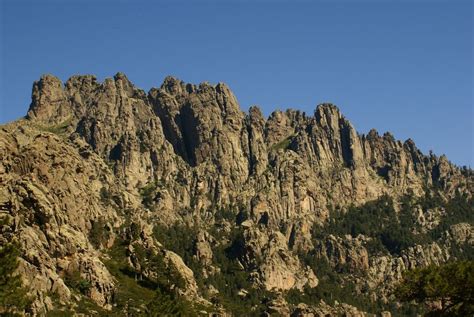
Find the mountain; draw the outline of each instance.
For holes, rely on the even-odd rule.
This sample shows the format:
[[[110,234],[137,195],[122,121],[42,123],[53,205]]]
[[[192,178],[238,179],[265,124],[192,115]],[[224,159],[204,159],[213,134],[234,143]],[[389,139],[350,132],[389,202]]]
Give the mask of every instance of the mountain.
[[[18,264],[11,278],[19,277],[27,294],[23,307],[5,300],[3,310],[53,316],[73,314],[127,316],[196,315],[239,316],[245,315],[318,316],[345,314],[350,316],[379,315],[415,315],[424,309],[422,305],[400,303],[392,292],[406,270],[459,259],[474,259],[473,202],[474,175],[471,169],[456,167],[446,157],[422,154],[412,140],[398,141],[389,132],[381,136],[374,129],[366,135],[359,134],[334,104],[320,104],[311,116],[297,110],[275,111],[266,120],[257,106],[243,112],[231,90],[224,84],[188,84],[169,76],[159,88],[153,88],[147,93],[135,87],[122,72],[100,83],[93,75],[73,76],[64,83],[52,75],[45,75],[33,84],[32,101],[26,117],[0,127],[0,240],[3,246],[14,245],[18,252]]]

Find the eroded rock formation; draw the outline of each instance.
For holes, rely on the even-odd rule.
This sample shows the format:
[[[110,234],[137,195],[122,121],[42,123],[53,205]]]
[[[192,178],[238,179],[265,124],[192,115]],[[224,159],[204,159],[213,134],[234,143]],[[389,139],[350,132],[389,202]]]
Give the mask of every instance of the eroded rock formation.
[[[29,311],[42,313],[85,296],[104,309],[113,309],[114,299],[119,283],[110,271],[111,252],[118,245],[125,245],[123,257],[139,278],[156,281],[160,275],[156,268],[147,264],[155,257],[164,258],[164,268],[175,271],[185,281],[178,293],[191,301],[212,306],[211,297],[220,292],[211,284],[204,290],[196,281],[190,259],[199,264],[205,278],[225,274],[216,259],[217,250],[232,242],[232,231],[241,230],[233,256],[254,287],[277,293],[318,287],[319,271],[302,262],[301,255],[312,253],[335,269],[346,268],[354,274],[365,274],[366,280],[356,279],[359,286],[380,299],[391,301],[389,291],[405,269],[447,261],[454,244],[474,244],[472,226],[466,223],[453,225],[439,241],[410,247],[398,255],[372,255],[365,247],[370,238],[332,235],[316,240],[311,230],[325,225],[335,209],[342,210],[350,205],[360,205],[388,194],[396,202],[405,195],[421,197],[434,188],[445,201],[460,194],[472,198],[473,172],[453,165],[444,157],[422,154],[411,139],[401,143],[388,133],[381,136],[374,130],[365,135],[359,134],[334,104],[320,104],[311,116],[296,110],[276,111],[266,120],[257,106],[251,107],[247,113],[242,111],[235,96],[225,84],[187,84],[173,77],[167,77],[160,88],[153,88],[147,93],[133,85],[124,74],[119,73],[101,83],[93,75],[73,76],[64,84],[54,76],[46,75],[33,84],[32,101],[26,118],[0,127],[0,210],[9,223],[1,229],[1,241],[18,240],[21,250],[20,273],[34,299]],[[200,229],[190,232],[192,256],[185,259],[163,246],[153,233],[157,224],[167,227],[177,224]],[[304,316],[319,315],[325,311],[358,315],[357,308],[343,304],[289,305],[285,300],[272,299],[267,306],[284,315]],[[423,233],[436,228],[443,216],[443,209],[413,210]],[[81,295],[67,282],[70,275],[88,283]],[[222,313],[226,306],[218,302],[213,309]],[[239,296],[246,297],[249,290],[242,290]]]

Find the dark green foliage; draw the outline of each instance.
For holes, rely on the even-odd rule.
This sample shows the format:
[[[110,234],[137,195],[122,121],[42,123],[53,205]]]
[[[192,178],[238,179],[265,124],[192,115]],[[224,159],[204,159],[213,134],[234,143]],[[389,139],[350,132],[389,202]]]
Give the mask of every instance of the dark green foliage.
[[[59,317],[70,316],[74,316],[74,311],[67,309],[69,310],[63,309],[54,309],[52,310],[51,310],[46,313],[46,317]]]
[[[143,283],[136,278],[135,274],[131,274],[127,264],[125,260],[126,256],[125,250],[125,246],[118,243],[113,248],[110,253],[111,259],[103,261],[109,271],[115,278],[117,282],[117,289],[113,299],[116,312],[122,311],[131,312],[139,310],[144,310],[149,302],[153,301],[155,294],[155,289]]]
[[[85,296],[82,296],[77,304],[72,302],[65,303],[60,300],[58,294],[49,292],[48,295],[51,299],[55,308],[46,312],[45,316],[50,317],[54,317],[77,316],[77,315],[84,316],[125,316],[122,313],[115,310],[110,311],[103,308],[98,305],[89,298]]]
[[[152,280],[148,279],[138,272],[129,267],[126,261],[126,248],[127,244],[119,240],[109,254],[111,259],[104,261],[104,262],[111,273],[116,279],[118,283],[117,291],[114,297],[114,311],[108,315],[115,316],[119,316],[125,314],[131,316],[196,316],[194,307],[186,300],[177,296],[174,287],[180,287],[184,286],[182,279],[176,275],[177,273],[167,267],[160,255],[151,255],[147,250],[136,248],[137,254],[141,259],[143,265],[150,269],[156,270],[158,276],[156,280]]]
[[[139,141],[140,154],[141,153],[145,153],[149,151],[150,151],[149,140],[149,136],[144,133],[143,131],[139,131],[137,134]]]
[[[145,249],[138,245],[134,245],[134,251],[136,255],[141,266],[142,271],[148,270],[153,272],[157,272],[158,274],[155,280],[148,281],[148,283],[152,283],[153,288],[157,288],[163,291],[170,293],[174,293],[175,286],[182,289],[186,286],[185,282],[181,275],[177,272],[173,266],[167,266],[164,261],[163,254],[156,254],[149,249]],[[131,274],[140,272],[129,271]],[[141,273],[139,278],[142,278]]]
[[[190,227],[185,225],[175,224],[169,227],[157,224],[153,230],[155,238],[163,244],[165,248],[172,251],[181,256],[186,265],[192,269],[195,275],[199,277],[201,269],[200,270],[199,265],[194,258],[194,250],[195,240],[198,233],[198,229],[194,227]]]
[[[265,308],[264,302],[271,297],[271,293],[262,289],[255,288],[251,280],[249,272],[245,270],[239,262],[239,257],[243,250],[243,234],[242,229],[237,227],[232,230],[227,244],[222,244],[213,250],[213,262],[221,269],[221,273],[209,277],[205,282],[217,288],[220,292],[211,300],[222,305],[236,316],[260,316]],[[241,296],[238,294],[242,289],[248,292],[246,296]]]
[[[154,193],[157,187],[158,186],[156,182],[151,182],[140,189],[140,194],[142,198],[142,202],[145,206],[149,207],[150,206],[154,203],[155,197]]]
[[[14,274],[18,266],[18,258],[20,254],[19,247],[17,243],[7,243],[0,247],[0,314],[7,316],[15,316],[17,312],[22,311],[27,307],[30,302],[25,288],[23,288],[20,277]],[[0,221],[0,226],[6,223],[4,221]]]
[[[100,218],[93,222],[91,228],[89,232],[89,240],[94,246],[98,248],[100,247],[109,240],[111,232],[105,220],[101,218]]]
[[[473,224],[474,222],[474,201],[473,197],[469,198],[465,195],[463,195],[456,193],[455,197],[446,203],[439,204],[438,207],[445,207],[446,215],[442,219],[439,225],[433,230],[431,234],[434,239],[441,237],[444,232],[449,229],[452,225],[463,222]],[[421,202],[425,204],[424,208],[428,208],[425,206],[430,202],[426,199]]]
[[[281,149],[281,150],[285,150],[289,149],[293,136],[294,135],[291,135],[283,140],[273,145],[272,145],[271,149],[277,151]]]
[[[74,271],[72,272],[68,272],[65,276],[64,281],[67,286],[78,291],[83,294],[87,294],[91,286],[91,283],[87,280],[81,277],[80,272],[78,271]]]
[[[146,312],[146,316],[158,317],[165,316],[190,316],[188,317],[198,316],[191,305],[187,301],[177,298],[177,296],[172,293],[167,293],[157,289],[155,296],[155,300],[149,303]]]
[[[445,210],[445,215],[441,216],[440,223],[434,229],[423,235],[418,235],[418,238],[422,237],[421,241],[417,239],[417,243],[426,243],[440,239],[449,230],[451,226],[460,223],[474,223],[474,199],[458,192],[452,199],[446,201],[435,191],[427,191],[426,195],[417,199],[413,198],[405,197],[403,201],[404,210],[409,210],[415,206],[420,206],[424,212],[437,208]],[[474,259],[474,247],[466,243],[459,245],[453,244],[451,248],[451,255],[460,260],[465,259]],[[410,214],[407,212],[402,212],[400,216],[401,227],[414,228],[414,222],[413,218],[404,216]]]
[[[310,266],[317,275],[319,279],[319,283],[317,287],[312,289],[306,286],[302,293],[294,288],[286,293],[286,298],[289,303],[296,305],[300,303],[312,304],[319,303],[321,299],[330,304],[333,305],[335,301],[347,303],[360,309],[360,310],[372,313],[379,313],[385,310],[391,311],[393,317],[404,316],[416,316],[422,312],[420,308],[414,305],[406,304],[397,306],[393,303],[385,304],[381,302],[374,302],[368,296],[362,292],[357,290],[355,285],[350,279],[354,277],[354,273],[340,272],[336,272],[325,259],[318,259],[313,252],[308,254],[299,254],[300,258],[304,264]]]
[[[329,224],[324,227],[314,227],[313,232],[313,238],[317,240],[323,240],[330,234],[341,236],[348,234],[356,237],[359,233],[372,238],[365,246],[371,254],[391,252],[391,254],[398,255],[405,249],[416,244],[425,244],[439,239],[453,225],[461,222],[474,223],[473,200],[459,194],[446,203],[436,191],[427,190],[427,194],[423,197],[418,198],[408,195],[401,198],[399,212],[396,212],[391,198],[386,196],[358,207],[350,206],[346,212],[339,211],[333,213]],[[312,267],[320,279],[320,283],[316,289],[307,289],[302,293],[292,291],[288,293],[288,300],[295,303],[299,301],[308,302],[323,299],[329,303],[333,299],[351,304],[364,310],[374,312],[386,309],[396,311],[402,315],[416,315],[423,308],[415,305],[405,304],[397,308],[379,303],[372,303],[367,299],[354,293],[354,288],[347,281],[344,268],[337,267],[337,273],[321,260],[311,255],[300,255],[304,262]],[[421,231],[414,214],[413,209],[421,207],[426,213],[435,208],[444,208],[446,212],[437,228],[427,233],[416,233]],[[474,247],[465,244],[460,246],[453,246],[450,251],[454,257],[460,259],[474,259]]]
[[[220,222],[224,220],[227,221],[232,222],[235,220],[236,216],[234,212],[231,209],[227,208],[221,208],[217,210],[214,216],[214,218],[216,222]]]
[[[324,230],[327,235],[329,233],[341,236],[349,234],[355,237],[360,234],[373,238],[372,242],[366,246],[371,254],[388,251],[388,252],[398,255],[404,249],[417,243],[427,242],[427,238],[423,235],[417,235],[413,233],[412,229],[414,222],[411,210],[412,206],[407,200],[398,217],[395,210],[392,199],[385,195],[377,200],[370,202],[358,207],[352,206],[344,213],[342,212],[335,213],[328,225]]]
[[[61,303],[59,296],[56,293],[48,292],[48,296],[52,301],[54,308],[44,314],[48,317],[55,317],[72,316],[76,313],[82,313],[85,309],[90,316],[93,311],[102,310],[101,308],[91,301],[89,299],[88,302],[92,305],[82,305],[74,309],[72,301],[67,304]],[[83,300],[81,300],[80,304],[82,304]]]
[[[395,255],[399,255],[401,251],[413,245],[429,243],[435,239],[435,234],[431,232],[424,234],[416,233],[421,231],[417,226],[413,210],[420,206],[424,210],[440,207],[445,207],[450,218],[444,217],[439,228],[444,231],[452,224],[472,219],[472,202],[460,196],[445,204],[436,192],[432,192],[425,197],[417,198],[407,195],[401,199],[399,212],[395,211],[394,204],[390,196],[383,196],[379,199],[357,207],[352,206],[345,212],[335,212],[328,226],[316,228],[312,235],[316,239],[323,239],[329,234],[341,235],[349,234],[355,237],[360,233],[372,238],[366,245],[371,254],[390,252]],[[211,296],[211,300],[222,305],[229,311],[237,315],[258,315],[264,310],[266,301],[273,295],[268,292],[254,288],[249,272],[252,268],[243,269],[239,261],[245,248],[242,228],[235,226],[230,233],[225,233],[216,226],[208,230],[221,244],[213,249],[213,265],[220,268],[221,273],[203,279],[201,265],[193,258],[195,240],[198,232],[198,228],[181,225],[175,225],[170,227],[156,226],[154,231],[155,237],[169,249],[180,255],[188,266],[193,270],[200,289],[205,290],[210,284],[219,290],[219,294]],[[292,290],[286,294],[287,300],[293,304],[303,303],[314,304],[322,300],[333,304],[335,300],[347,303],[369,312],[379,312],[383,310],[391,310],[394,316],[414,316],[422,312],[422,306],[407,303],[400,306],[370,301],[351,281],[355,273],[350,273],[343,267],[332,269],[327,261],[319,259],[312,253],[304,255],[300,255],[304,263],[312,267],[321,281],[315,289],[305,288],[303,292]],[[223,209],[216,212],[217,225],[223,221],[239,224],[248,218],[247,213],[237,210]],[[470,256],[470,249],[462,247],[462,256]],[[239,296],[238,292],[243,289],[249,293],[245,296]]]
[[[297,290],[292,290],[287,293],[287,300],[293,304],[297,304],[300,302],[311,304],[318,303],[321,299],[328,303],[334,303],[335,300],[353,305],[357,307],[368,307],[372,304],[369,299],[362,295],[356,294],[354,285],[344,280],[344,274],[335,272],[331,267],[327,260],[317,258],[313,253],[303,255],[299,255],[304,264],[310,266],[319,278],[319,285],[315,288],[312,289],[307,286],[302,293]]]
[[[317,238],[321,238],[330,233],[341,236],[349,234],[354,237],[361,234],[374,238],[372,242],[366,246],[371,253],[384,252],[388,251],[397,255],[404,249],[417,244],[425,244],[439,239],[445,231],[449,230],[450,226],[461,222],[474,223],[474,204],[472,198],[458,194],[446,203],[435,191],[428,191],[424,197],[418,198],[406,195],[401,200],[400,211],[396,213],[392,199],[388,196],[383,196],[376,200],[357,207],[351,205],[346,212],[339,211],[333,212],[332,217],[328,225],[324,229],[317,228],[313,235]],[[420,207],[425,211],[443,207],[446,211],[446,215],[442,217],[440,224],[431,232],[424,234],[415,232],[419,231],[413,211],[415,207]]]
[[[197,228],[177,224],[169,227],[161,226],[155,226],[154,231],[155,236],[167,249],[171,250],[181,256],[186,264],[193,270],[195,278],[201,290],[205,290],[210,284],[219,290],[219,294],[212,296],[211,301],[222,305],[236,316],[260,316],[265,306],[263,302],[272,295],[267,291],[254,288],[249,274],[238,262],[238,258],[241,254],[243,249],[243,233],[241,227],[236,227],[228,234],[223,234],[214,227],[210,231],[218,241],[225,242],[221,244],[213,249],[213,261],[214,265],[220,268],[221,272],[205,279],[202,274],[202,266],[193,258],[195,240],[198,232]],[[236,219],[235,213],[222,210],[217,212],[225,219],[227,218]],[[238,293],[243,289],[249,293],[245,296],[239,296]]]
[[[427,233],[417,235],[414,241],[419,244],[432,242],[442,238],[446,231],[449,231],[451,226],[460,223],[474,223],[474,200],[466,195],[458,192],[452,199],[445,201],[436,190],[427,191],[424,197],[416,198],[405,196],[402,201],[402,211],[400,214],[400,225],[405,228],[416,228],[415,221],[411,212],[414,206],[419,206],[425,212],[435,209],[444,209],[446,214],[441,217],[439,225]],[[474,259],[474,248],[470,245],[466,243],[460,245],[452,245],[451,250],[451,254],[458,259]]]
[[[459,260],[474,260],[474,246],[468,242],[465,242],[458,245],[452,245],[450,251],[451,256],[456,259]]]
[[[174,224],[168,227],[160,224],[156,224],[153,230],[154,236],[157,240],[163,244],[165,248],[170,250],[178,254],[183,257],[189,258],[192,257],[195,239],[198,232],[197,228],[179,224]]]
[[[425,195],[416,199],[414,198],[410,200],[415,200],[420,207],[425,211],[431,209],[444,206],[445,202],[437,190],[433,189],[433,190],[428,189],[430,188],[425,188]],[[405,201],[410,197],[407,197],[409,196],[405,197]]]
[[[432,266],[420,269],[411,270],[405,273],[403,281],[398,286],[395,291],[395,295],[402,301],[416,301],[420,303],[431,301],[441,301],[441,308],[433,311],[428,315],[433,316],[471,316],[474,312],[474,261],[461,261],[449,263],[441,266]]]
[[[100,197],[102,202],[108,204],[112,196],[106,187],[102,187],[100,190]]]

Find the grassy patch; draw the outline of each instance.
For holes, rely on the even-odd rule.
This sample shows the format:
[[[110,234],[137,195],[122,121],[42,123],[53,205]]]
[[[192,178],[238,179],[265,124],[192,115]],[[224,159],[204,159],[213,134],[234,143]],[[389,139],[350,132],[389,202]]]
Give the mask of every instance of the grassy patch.
[[[55,310],[48,311],[45,316],[48,317],[56,317],[73,316],[74,314],[74,312],[72,310],[66,309],[63,310],[59,309],[53,309]]]
[[[69,118],[58,124],[54,125],[39,125],[38,128],[39,129],[42,131],[53,133],[59,135],[65,134],[66,133],[68,128],[71,124],[72,120],[72,118]]]
[[[289,136],[283,140],[271,146],[271,149],[275,151],[281,150],[285,150],[289,149],[289,147],[294,136],[295,135],[291,135]]]

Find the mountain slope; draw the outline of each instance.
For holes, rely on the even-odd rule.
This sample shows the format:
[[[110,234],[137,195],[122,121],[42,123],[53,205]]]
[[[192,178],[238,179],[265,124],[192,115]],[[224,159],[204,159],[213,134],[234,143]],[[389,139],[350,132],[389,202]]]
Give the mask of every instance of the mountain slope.
[[[0,208],[9,225],[2,226],[2,241],[17,240],[21,247],[19,271],[29,288],[33,302],[30,311],[43,313],[57,309],[78,311],[86,300],[92,310],[138,315],[159,298],[186,315],[203,310],[237,315],[264,312],[298,316],[320,311],[332,314],[357,308],[330,303],[334,298],[373,313],[391,309],[395,301],[390,291],[405,269],[461,258],[472,259],[473,234],[472,202],[473,172],[456,167],[445,158],[422,154],[411,140],[401,143],[388,133],[381,136],[375,131],[361,136],[333,104],[318,105],[312,117],[295,110],[276,111],[266,120],[257,106],[250,108],[248,114],[241,111],[235,97],[225,84],[187,84],[168,76],[160,87],[146,92],[135,87],[123,73],[118,74],[100,84],[93,76],[74,76],[64,84],[54,76],[46,75],[33,84],[32,102],[26,118],[3,126],[0,132],[1,182]],[[137,292],[145,294],[138,299],[131,298]]]

